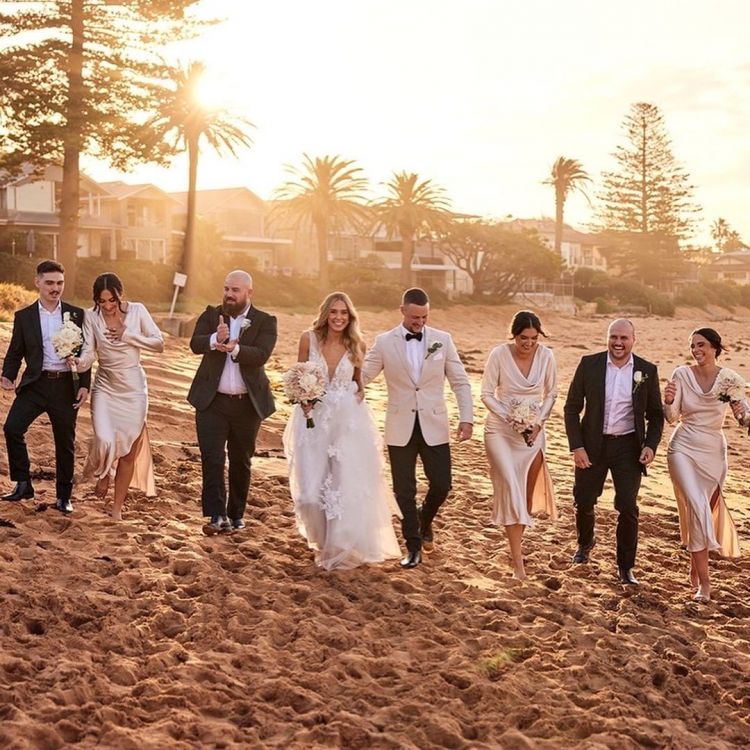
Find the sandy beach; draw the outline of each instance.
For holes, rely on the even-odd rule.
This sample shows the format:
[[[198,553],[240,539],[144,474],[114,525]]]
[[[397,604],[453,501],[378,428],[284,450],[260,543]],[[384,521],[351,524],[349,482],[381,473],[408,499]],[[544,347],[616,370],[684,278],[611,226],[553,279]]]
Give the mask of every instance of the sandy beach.
[[[484,409],[478,397],[482,367],[490,350],[504,339],[513,308],[460,307],[432,312],[431,325],[451,331],[472,378],[477,424],[473,440],[454,447],[454,490],[436,522],[436,549],[417,570],[403,572],[396,561],[334,574],[320,571],[296,530],[280,437],[290,408],[278,394],[278,411],[262,428],[244,532],[211,538],[201,535],[200,466],[192,409],[184,398],[199,358],[189,352],[186,339],[168,338],[164,355],[144,355],[151,396],[149,425],[156,465],[158,498],[130,497],[121,524],[110,520],[88,485],[75,487],[73,516],[54,512],[54,455],[47,418],[39,419],[28,435],[37,497],[32,501],[0,506],[0,746],[6,750],[73,747],[145,750],[195,748],[447,748],[726,749],[750,746],[750,436],[727,419],[730,467],[725,490],[745,554],[740,560],[713,560],[714,601],[706,605],[694,604],[664,455],[669,428],[640,496],[639,587],[624,587],[615,580],[614,518],[610,488],[598,506],[598,542],[590,565],[572,567],[575,538],[571,493],[573,474],[561,417],[565,392],[580,355],[604,349],[607,320],[540,313],[558,362],[561,391],[548,427],[548,458],[561,516],[555,525],[541,518],[526,535],[528,581],[512,581],[503,530],[488,525],[491,503],[482,436]],[[636,352],[658,364],[663,387],[673,368],[688,361],[687,337],[693,328],[708,324],[718,328],[731,350],[720,362],[750,378],[750,312],[744,310],[725,320],[713,320],[701,310],[681,310],[675,318],[638,318]],[[267,370],[275,384],[295,358],[298,338],[313,315],[280,313],[279,343]],[[367,340],[398,323],[396,311],[361,314]],[[87,406],[79,418],[77,468],[81,469],[92,427]],[[382,425],[385,389],[381,378],[367,389],[367,398]],[[11,325],[0,323],[0,350],[6,350]],[[10,487],[4,448],[0,453],[3,488]],[[3,419],[13,397],[2,393]]]

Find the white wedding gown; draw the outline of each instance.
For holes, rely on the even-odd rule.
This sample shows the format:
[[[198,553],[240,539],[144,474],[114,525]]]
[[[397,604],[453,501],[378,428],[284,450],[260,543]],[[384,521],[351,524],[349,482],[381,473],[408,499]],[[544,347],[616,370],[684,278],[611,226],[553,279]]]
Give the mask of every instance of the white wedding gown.
[[[326,393],[311,411],[315,426],[307,429],[304,413],[299,405],[295,406],[283,436],[284,449],[290,468],[290,490],[294,503],[298,528],[316,554],[316,562],[325,569],[350,569],[364,563],[371,563],[401,556],[391,518],[392,513],[398,514],[397,506],[385,477],[381,439],[368,406],[356,398],[357,385],[353,378],[354,368],[349,356],[344,355],[337,365],[332,379],[328,382],[327,365],[319,349],[316,336],[310,331],[310,361],[318,362],[326,373],[327,384]]]

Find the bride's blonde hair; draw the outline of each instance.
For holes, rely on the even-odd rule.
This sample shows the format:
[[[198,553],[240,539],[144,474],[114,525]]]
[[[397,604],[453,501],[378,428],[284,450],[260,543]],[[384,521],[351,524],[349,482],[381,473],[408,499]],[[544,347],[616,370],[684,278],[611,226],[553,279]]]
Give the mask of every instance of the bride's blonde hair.
[[[342,339],[347,350],[354,367],[361,367],[363,362],[363,355],[365,348],[365,343],[360,330],[358,314],[347,294],[339,291],[331,293],[324,299],[319,308],[318,314],[312,325],[312,329],[319,342],[325,342],[328,336],[329,329],[328,324],[328,316],[333,303],[340,301],[346,305],[349,317],[347,326],[342,333]]]

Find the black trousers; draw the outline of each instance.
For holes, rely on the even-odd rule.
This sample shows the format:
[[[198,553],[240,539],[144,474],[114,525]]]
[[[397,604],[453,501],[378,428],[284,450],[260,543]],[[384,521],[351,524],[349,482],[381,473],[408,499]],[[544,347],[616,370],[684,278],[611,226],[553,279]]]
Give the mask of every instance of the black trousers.
[[[68,372],[57,378],[48,378],[43,374],[40,379],[23,388],[17,395],[7,415],[4,427],[11,481],[30,481],[30,464],[25,435],[32,423],[44,412],[48,415],[53,431],[56,462],[56,497],[61,500],[71,499],[74,471],[75,430],[78,411],[74,407],[74,388],[72,374]]]
[[[207,409],[196,412],[196,427],[202,465],[202,508],[204,516],[226,515],[233,519],[243,518],[250,486],[251,462],[261,421],[248,396],[240,399],[217,394]],[[224,471],[227,455],[229,460],[228,479],[229,488],[228,499]]]
[[[617,547],[617,563],[619,568],[633,568],[636,559],[639,514],[637,500],[642,474],[642,465],[638,462],[641,450],[637,435],[633,434],[612,438],[604,437],[601,456],[587,469],[576,468],[573,491],[575,504],[578,545],[585,548],[591,546],[594,540],[595,515],[594,508],[602,492],[607,473],[611,472],[615,493],[614,504],[618,514],[616,533]]]
[[[394,492],[398,504],[402,514],[402,532],[409,552],[421,550],[422,541],[420,530],[420,520],[416,502],[416,467],[417,457],[421,458],[424,470],[429,486],[422,508],[424,523],[430,524],[451,490],[451,457],[449,443],[431,446],[425,442],[417,417],[411,438],[405,446],[388,446]]]

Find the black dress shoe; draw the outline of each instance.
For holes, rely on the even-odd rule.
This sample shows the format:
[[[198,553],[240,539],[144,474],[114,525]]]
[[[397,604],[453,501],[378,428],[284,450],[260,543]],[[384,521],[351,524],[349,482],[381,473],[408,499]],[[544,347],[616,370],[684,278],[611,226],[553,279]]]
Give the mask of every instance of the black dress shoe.
[[[422,547],[425,552],[431,552],[434,547],[434,537],[432,527],[432,523],[425,523],[423,509],[420,509],[420,533],[422,540]]]
[[[618,575],[619,579],[622,584],[631,585],[639,585],[639,581],[635,577],[631,569],[625,568],[618,568]]]
[[[218,515],[214,516],[211,516],[211,521],[203,526],[203,533],[210,536],[222,533],[226,533],[232,531],[232,526],[226,516]]]
[[[6,495],[2,496],[2,501],[19,501],[25,499],[31,499],[35,495],[34,490],[30,482],[26,481],[19,481],[13,491]]]
[[[410,551],[407,556],[402,559],[400,563],[401,567],[409,569],[417,567],[421,563],[422,559],[421,550],[417,550],[415,551]]]
[[[242,518],[238,518],[234,519],[231,519],[231,527],[235,530],[240,530],[245,529],[246,525]]]
[[[57,499],[55,506],[55,509],[63,513],[69,514],[73,512],[73,507],[70,499]]]
[[[596,539],[594,539],[591,544],[585,547],[579,546],[572,560],[574,564],[585,564],[589,562],[591,550],[592,550],[596,543]]]

